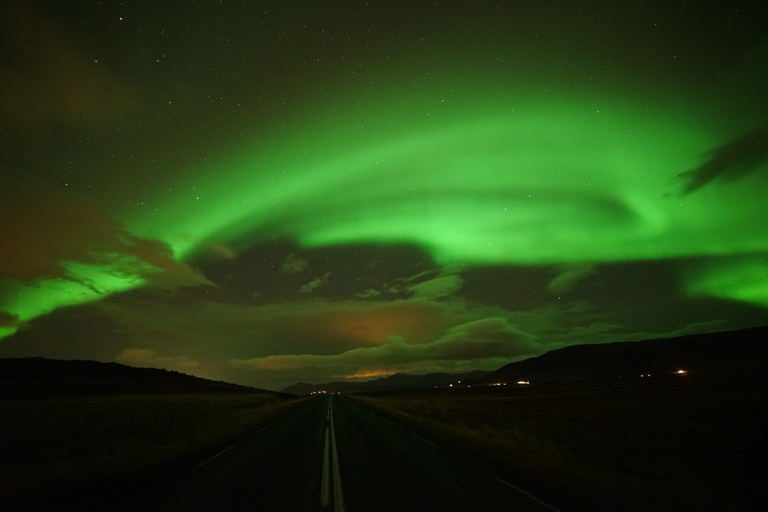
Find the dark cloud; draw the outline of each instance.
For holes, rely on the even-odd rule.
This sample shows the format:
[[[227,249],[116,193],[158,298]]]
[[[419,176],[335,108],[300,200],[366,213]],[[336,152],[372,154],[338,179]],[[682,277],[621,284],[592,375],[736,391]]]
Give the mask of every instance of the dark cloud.
[[[357,348],[335,355],[276,355],[245,360],[235,359],[231,361],[232,366],[272,371],[293,370],[301,368],[321,367],[340,373],[358,374],[362,370],[372,371],[377,368],[390,368],[394,367],[413,370],[427,363],[435,363],[445,369],[453,369],[459,362],[470,361],[474,364],[481,364],[486,359],[497,365],[500,359],[506,360],[541,354],[544,349],[533,337],[501,318],[487,318],[449,328],[438,340],[427,343],[416,344],[410,343],[400,336],[390,336],[385,343],[378,346]]]
[[[298,256],[294,253],[290,252],[286,257],[282,264],[280,270],[285,273],[294,274],[299,273],[304,271],[308,264],[308,261]]]
[[[327,272],[319,277],[303,285],[299,289],[299,294],[309,294],[314,292],[318,289],[326,285],[330,281],[331,272]]]
[[[200,366],[200,362],[183,356],[161,356],[155,349],[139,348],[128,348],[121,351],[115,358],[116,362],[132,366],[145,367],[164,368],[170,370],[174,370],[188,373],[194,370]]]
[[[88,201],[45,184],[19,180],[6,173],[0,175],[0,239],[0,275],[28,282],[57,278],[78,280],[82,278],[73,273],[70,264],[110,267],[116,275],[135,276],[161,287],[208,284],[207,280],[196,270],[175,260],[168,244],[133,236]]]
[[[127,347],[132,338],[119,321],[100,311],[97,304],[86,304],[72,307],[61,308],[26,323],[13,335],[0,340],[0,357],[23,357],[38,356],[59,359],[88,359],[102,361],[111,361],[118,352]]]
[[[595,265],[588,263],[574,263],[576,264],[558,266],[555,270],[557,274],[547,286],[547,290],[553,293],[561,293],[571,291],[577,282],[596,272]]]
[[[435,299],[451,295],[458,291],[461,288],[463,281],[461,277],[457,275],[442,276],[415,284],[409,287],[408,291],[418,298],[431,299]]]
[[[0,312],[0,327],[17,327],[20,323],[19,316],[17,315],[1,311]]]
[[[406,297],[411,286],[435,277],[440,274],[440,269],[423,250],[413,245],[397,244],[388,245],[356,244],[310,248],[302,248],[292,241],[285,239],[270,239],[239,252],[236,258],[229,259],[213,258],[206,255],[199,255],[191,260],[189,264],[200,270],[210,281],[228,290],[229,295],[242,301],[250,303],[255,293],[265,303],[294,299],[302,288],[313,295],[333,300],[345,300],[360,294],[369,297],[375,296],[371,290],[383,298]]]
[[[768,158],[768,123],[728,142],[709,152],[707,160],[700,166],[679,175],[685,181],[682,192],[685,195],[692,193],[712,182],[719,181],[726,183],[740,179],[754,172],[758,171]]]

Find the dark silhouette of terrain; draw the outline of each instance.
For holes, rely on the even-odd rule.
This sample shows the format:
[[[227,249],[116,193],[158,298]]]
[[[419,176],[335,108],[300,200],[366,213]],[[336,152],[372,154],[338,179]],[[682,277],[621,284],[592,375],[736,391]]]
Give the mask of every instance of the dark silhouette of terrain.
[[[439,373],[416,375],[401,373],[365,382],[334,382],[319,384],[297,383],[285,388],[280,392],[302,395],[323,391],[330,393],[361,393],[410,390],[420,390],[446,387],[450,384],[479,385],[525,381],[541,383],[623,378],[656,377],[670,375],[681,369],[698,375],[758,372],[765,372],[768,365],[768,326],[747,329],[632,342],[575,345],[551,351],[540,356],[509,364],[492,372],[477,371],[459,374]]]
[[[700,375],[765,372],[768,367],[768,325],[742,330],[690,335],[676,338],[602,344],[575,345],[552,351],[537,357],[509,364],[470,383],[486,383],[527,381],[536,382],[557,382],[602,379],[629,378],[638,378],[642,375],[654,377],[668,375],[681,369]]]
[[[121,394],[196,393],[220,392],[235,393],[277,393],[219,381],[214,381],[192,376],[178,372],[152,368],[137,368],[115,363],[106,363],[83,360],[56,360],[39,357],[31,358],[8,358],[0,359],[0,399],[17,399],[22,400],[46,398],[56,398]]]

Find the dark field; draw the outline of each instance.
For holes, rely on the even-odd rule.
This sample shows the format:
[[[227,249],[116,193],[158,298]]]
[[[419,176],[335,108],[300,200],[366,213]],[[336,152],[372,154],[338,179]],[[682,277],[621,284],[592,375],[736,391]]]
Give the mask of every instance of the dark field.
[[[114,499],[123,487],[151,484],[155,472],[159,475],[167,474],[169,465],[179,464],[186,457],[193,457],[268,423],[299,403],[302,399],[289,399],[270,392],[236,393],[119,394],[88,397],[53,398],[36,400],[0,400],[0,509],[35,508],[34,501],[43,509],[60,510],[91,499],[98,500],[100,493]]]
[[[564,384],[449,389],[430,392],[380,394],[355,397],[359,401],[438,440],[461,449],[497,469],[518,486],[553,503],[565,512],[588,511],[676,511],[765,510],[768,503],[763,490],[764,463],[768,454],[765,436],[768,430],[768,375],[763,373],[729,376],[672,375],[646,379],[622,379]]]

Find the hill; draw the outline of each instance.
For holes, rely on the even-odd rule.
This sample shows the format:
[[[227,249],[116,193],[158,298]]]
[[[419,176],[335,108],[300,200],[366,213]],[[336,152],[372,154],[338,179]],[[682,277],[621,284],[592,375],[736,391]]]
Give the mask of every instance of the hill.
[[[602,344],[575,345],[552,351],[537,357],[509,364],[472,382],[479,384],[485,383],[529,381],[542,382],[556,382],[625,377],[655,376],[666,375],[681,369],[698,374],[721,374],[765,371],[768,366],[768,325],[742,330],[690,335],[676,338]]]
[[[56,360],[39,357],[31,358],[8,358],[0,359],[0,399],[21,399],[54,398],[118,394],[197,393],[225,392],[230,393],[276,393],[224,382],[205,379],[173,371],[151,368],[137,368],[115,363],[106,363],[83,360]]]
[[[188,466],[190,462],[214,455],[243,435],[268,425],[304,400],[280,393],[199,378],[177,372],[90,361],[51,360],[39,358],[0,359],[0,487],[0,511],[49,510],[111,510],[113,505],[139,488],[153,485]]]

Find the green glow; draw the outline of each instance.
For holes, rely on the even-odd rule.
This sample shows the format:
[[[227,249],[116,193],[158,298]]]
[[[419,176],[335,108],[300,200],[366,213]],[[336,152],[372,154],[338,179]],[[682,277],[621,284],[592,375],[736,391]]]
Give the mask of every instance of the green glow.
[[[704,264],[691,272],[687,283],[687,291],[692,296],[706,296],[722,298],[752,303],[768,307],[768,260],[763,257],[749,257],[739,258],[735,261],[726,261]]]
[[[218,243],[243,248],[272,237],[289,237],[306,247],[348,243],[414,243],[428,250],[440,264],[545,264],[666,258],[768,251],[765,227],[754,218],[765,218],[768,206],[758,187],[745,182],[707,188],[683,198],[676,197],[676,175],[700,164],[702,155],[732,135],[704,122],[707,110],[693,102],[682,106],[671,99],[581,95],[574,92],[551,94],[490,89],[458,94],[443,86],[418,97],[400,98],[399,92],[311,112],[298,124],[259,140],[201,172],[184,176],[149,192],[146,210],[117,204],[114,213],[132,235],[157,239],[170,245],[179,261]],[[71,264],[72,281],[45,281],[38,287],[20,286],[4,310],[28,320],[61,306],[88,302],[147,283],[141,272]],[[767,304],[764,293],[744,291],[742,299]],[[713,283],[711,293],[729,296]]]
[[[53,279],[42,281],[38,286],[26,286],[19,283],[6,294],[8,298],[16,296],[16,300],[8,300],[13,307],[9,308],[12,313],[18,315],[20,321],[27,321],[61,307],[81,304],[104,298],[112,294],[132,289],[147,284],[145,280],[137,276],[123,273],[113,265],[100,266],[69,263],[66,266],[68,279]],[[0,330],[0,338],[11,334],[17,330],[9,327],[11,332],[4,333]]]
[[[161,207],[149,216],[136,213],[124,218],[133,233],[165,240],[181,259],[212,242],[247,246],[269,237],[290,236],[306,247],[357,242],[411,242],[427,248],[439,263],[489,264],[506,263],[531,264],[675,257],[696,254],[725,254],[768,249],[763,227],[750,220],[766,207],[759,193],[739,185],[737,199],[718,189],[715,202],[729,201],[727,208],[712,209],[713,192],[676,199],[674,176],[699,164],[702,154],[719,142],[693,114],[684,119],[616,99],[586,101],[576,96],[542,100],[491,95],[484,101],[454,98],[452,107],[430,101],[389,101],[362,113],[335,109],[336,115],[314,121],[310,125],[210,169],[203,177],[170,187],[153,201]]]

